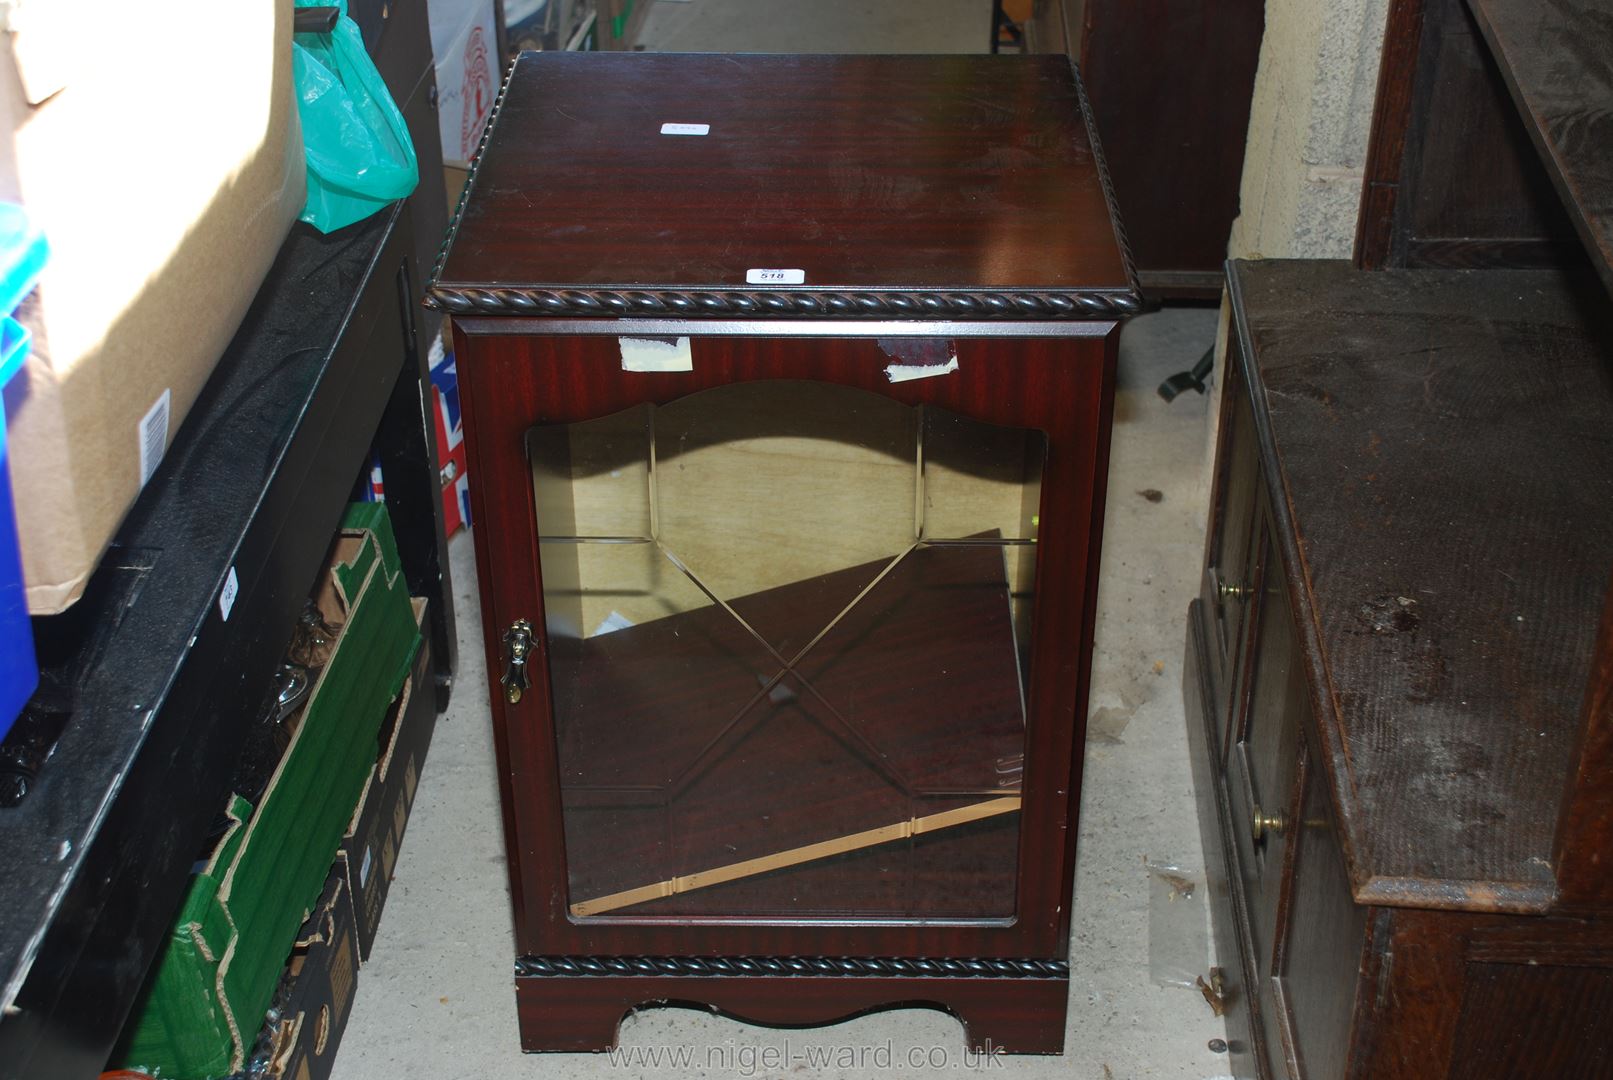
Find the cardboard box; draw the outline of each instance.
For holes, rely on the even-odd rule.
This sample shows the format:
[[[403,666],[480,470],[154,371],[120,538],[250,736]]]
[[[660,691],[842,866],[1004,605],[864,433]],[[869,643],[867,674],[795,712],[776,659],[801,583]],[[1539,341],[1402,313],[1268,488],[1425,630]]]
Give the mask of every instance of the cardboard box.
[[[354,905],[344,860],[338,856],[312,914],[299,930],[297,940],[278,986],[271,1015],[259,1034],[251,1064],[242,1075],[257,1080],[329,1080],[338,1047],[350,1015],[360,963]]]
[[[498,51],[493,0],[433,0],[428,6],[432,47],[435,60],[443,164],[467,168],[480,140],[502,80],[503,63]]]
[[[190,887],[145,1000],[138,1006],[126,1038],[125,1065],[176,1080],[211,1080],[240,1070],[271,1000],[298,928],[314,905],[373,765],[380,726],[408,676],[421,640],[383,504],[352,504],[314,597],[328,623],[341,625],[284,754],[255,809],[237,796],[229,808],[232,825]]]
[[[354,905],[361,960],[369,960],[397,858],[436,721],[436,714],[428,636],[422,634],[422,644],[408,679],[390,709],[380,737],[380,751],[343,837],[341,853]],[[417,625],[423,628],[427,601],[417,598],[413,601]]]
[[[33,355],[5,393],[11,467],[29,607],[34,614],[59,613],[78,598],[112,535],[157,464],[243,317],[305,199],[305,164],[290,67],[291,0],[244,0],[177,23],[125,5],[34,4],[10,22],[0,64],[0,199],[22,204],[44,230],[52,252],[37,293],[18,316],[33,332]]]

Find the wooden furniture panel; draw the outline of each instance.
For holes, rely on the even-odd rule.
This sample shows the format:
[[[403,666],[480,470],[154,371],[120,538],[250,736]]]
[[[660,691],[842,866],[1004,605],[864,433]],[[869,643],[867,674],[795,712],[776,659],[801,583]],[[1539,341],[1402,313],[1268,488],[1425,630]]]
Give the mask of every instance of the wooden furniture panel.
[[[1613,1039],[1609,1035],[1609,1017],[1613,1017],[1613,969],[1593,967],[1543,967],[1526,964],[1471,963],[1465,971],[1466,990],[1455,1036],[1456,1049],[1450,1071],[1452,1076],[1515,1075],[1597,1078],[1613,1077]],[[1521,1026],[1515,1021],[1521,1008],[1531,1013],[1531,1022]]]
[[[1151,296],[1219,296],[1231,224],[1237,216],[1251,100],[1264,26],[1264,0],[1183,3],[1179,0],[1038,0],[1030,28],[1031,49],[1064,52],[1077,57],[1118,194],[1142,285]]]
[[[521,65],[519,93],[502,95],[489,131],[520,131],[521,138],[490,138],[477,163],[434,285],[435,301],[451,314],[927,316],[994,313],[990,304],[946,303],[957,292],[1081,293],[1132,309],[1130,276],[1108,208],[1108,182],[1096,164],[1079,85],[1068,60],[1057,56],[839,56],[558,53]],[[812,306],[717,301],[728,290],[746,290],[752,268],[800,270]],[[1055,304],[1046,311],[1016,303],[997,314],[1103,316],[1119,308]],[[829,305],[825,289],[908,301]],[[649,304],[650,284],[703,299]],[[708,125],[705,135],[663,135],[665,123]],[[589,291],[633,294],[619,306]],[[933,293],[926,303],[910,297],[917,289]]]
[[[1613,168],[1606,150],[1613,116],[1613,70],[1606,61],[1613,52],[1613,15],[1597,0],[1543,3],[1532,0],[1470,0],[1470,5],[1497,62],[1518,112],[1604,285],[1613,291]]]
[[[965,1019],[972,1043],[1050,1054],[1062,1047],[1073,862],[1119,316],[1140,308],[1073,68],[1059,57],[581,56],[543,53],[519,58],[501,96],[429,299],[453,318],[478,522],[475,532],[515,926],[521,1043],[528,1050],[609,1049],[623,1013],[644,1003],[690,1003],[765,1023],[827,1023],[877,1006],[936,1004]]]
[[[1529,142],[1529,134],[1511,106],[1506,89],[1463,0],[1391,0],[1357,236],[1356,262],[1363,269],[1465,267],[1548,267],[1577,254],[1574,233]]]

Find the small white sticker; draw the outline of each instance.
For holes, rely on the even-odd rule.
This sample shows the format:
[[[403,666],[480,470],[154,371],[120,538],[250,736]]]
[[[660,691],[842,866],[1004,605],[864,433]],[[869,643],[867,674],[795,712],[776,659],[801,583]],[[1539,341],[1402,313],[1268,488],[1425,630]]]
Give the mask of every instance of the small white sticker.
[[[709,134],[710,125],[703,123],[673,123],[669,122],[661,124],[660,133],[664,135],[689,136],[703,136]]]
[[[805,274],[803,269],[778,269],[754,268],[747,271],[746,280],[748,284],[791,284],[798,285],[805,283]]]
[[[238,577],[233,564],[229,570],[219,596],[219,606],[223,620],[227,621],[231,614],[233,606],[238,594]]]
[[[622,337],[618,339],[622,370],[630,372],[684,372],[693,370],[692,347],[688,336],[671,339]]]
[[[171,391],[166,388],[140,421],[138,431],[140,484],[142,488],[149,482],[166,450],[169,425],[171,398]]]
[[[953,356],[946,363],[930,364],[888,364],[884,370],[890,383],[897,383],[946,375],[958,371],[960,367],[957,357]]]

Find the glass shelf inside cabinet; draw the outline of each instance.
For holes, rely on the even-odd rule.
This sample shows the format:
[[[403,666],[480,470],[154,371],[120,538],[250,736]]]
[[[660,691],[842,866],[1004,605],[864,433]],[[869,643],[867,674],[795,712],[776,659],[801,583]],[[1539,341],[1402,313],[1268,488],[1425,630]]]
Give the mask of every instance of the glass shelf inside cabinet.
[[[529,433],[572,915],[1002,919],[1014,913],[1037,527],[1047,441],[1043,432],[988,425],[934,408],[906,406],[864,391],[807,381],[739,383],[589,421],[535,428]]]

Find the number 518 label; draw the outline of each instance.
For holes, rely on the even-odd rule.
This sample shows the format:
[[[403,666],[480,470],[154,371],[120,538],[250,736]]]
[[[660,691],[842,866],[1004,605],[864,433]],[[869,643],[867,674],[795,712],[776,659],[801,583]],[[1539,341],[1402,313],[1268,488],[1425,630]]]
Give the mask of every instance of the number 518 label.
[[[757,269],[748,269],[746,277],[747,284],[777,284],[796,285],[803,284],[805,280],[804,270],[798,269]]]

